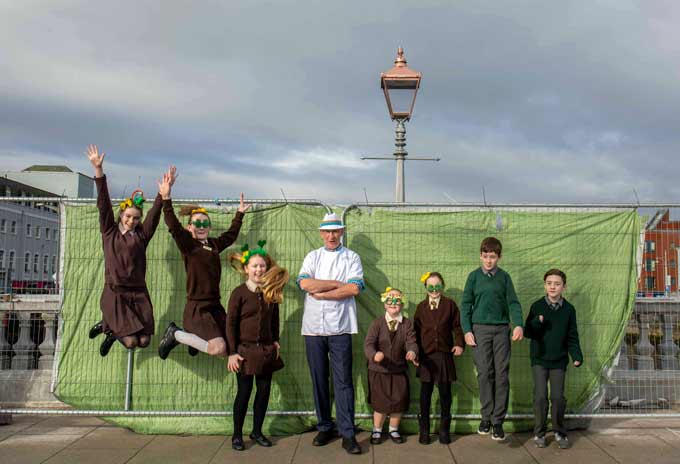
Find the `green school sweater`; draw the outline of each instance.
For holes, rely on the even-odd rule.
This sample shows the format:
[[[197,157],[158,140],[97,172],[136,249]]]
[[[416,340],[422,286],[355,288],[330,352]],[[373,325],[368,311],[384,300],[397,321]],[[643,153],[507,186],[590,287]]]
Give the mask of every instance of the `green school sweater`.
[[[575,361],[583,362],[583,356],[580,346],[576,320],[576,313],[574,307],[567,301],[563,299],[562,306],[556,310],[551,309],[547,302],[545,296],[532,304],[529,314],[526,320],[524,335],[531,339],[530,351],[531,365],[540,365],[546,368],[556,368],[565,369],[569,362],[569,356]],[[542,323],[539,318],[541,314],[544,318]]]
[[[491,278],[485,274],[480,267],[469,274],[465,285],[461,302],[461,323],[464,333],[472,332],[472,324],[506,325],[512,320],[513,325],[522,327],[523,323],[521,306],[514,289],[510,275],[499,267]]]

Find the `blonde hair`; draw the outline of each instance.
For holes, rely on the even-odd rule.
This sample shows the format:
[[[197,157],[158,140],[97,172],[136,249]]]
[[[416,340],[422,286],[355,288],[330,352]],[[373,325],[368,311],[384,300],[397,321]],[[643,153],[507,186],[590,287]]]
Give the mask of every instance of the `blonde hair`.
[[[264,256],[258,255],[264,259],[267,267],[267,270],[262,278],[262,283],[261,287],[265,302],[269,304],[274,303],[282,303],[284,299],[283,294],[283,290],[289,279],[289,273],[285,268],[279,267],[275,260],[268,255]],[[231,267],[241,274],[245,275],[245,267],[248,263],[242,263],[243,253],[230,253],[229,260]]]
[[[210,218],[206,210],[198,205],[183,205],[179,211],[179,216],[189,216],[189,222],[194,214],[203,214],[209,218]]]

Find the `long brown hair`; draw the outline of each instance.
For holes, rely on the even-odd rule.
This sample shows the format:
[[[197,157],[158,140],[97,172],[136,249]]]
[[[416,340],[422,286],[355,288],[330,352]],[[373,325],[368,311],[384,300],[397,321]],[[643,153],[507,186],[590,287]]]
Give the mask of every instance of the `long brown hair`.
[[[263,293],[264,299],[266,303],[282,303],[284,298],[283,295],[283,290],[289,279],[289,274],[287,270],[279,266],[271,256],[268,254],[263,257],[267,266],[267,270],[263,276],[261,288]],[[231,267],[241,274],[245,276],[245,264],[241,262],[243,254],[239,252],[228,255]]]

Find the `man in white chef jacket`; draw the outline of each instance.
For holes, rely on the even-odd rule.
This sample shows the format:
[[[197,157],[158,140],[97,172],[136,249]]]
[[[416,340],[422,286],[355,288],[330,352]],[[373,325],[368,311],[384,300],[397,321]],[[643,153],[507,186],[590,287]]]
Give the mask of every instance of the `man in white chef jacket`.
[[[325,246],[310,252],[305,258],[297,280],[299,288],[305,292],[304,309],[302,328],[313,387],[318,432],[312,444],[318,446],[326,445],[333,437],[334,424],[331,417],[331,401],[329,385],[330,369],[332,369],[337,419],[337,430],[343,438],[342,445],[349,454],[360,454],[361,450],[355,438],[354,425],[354,388],[352,378],[352,344],[351,335],[358,333],[358,325],[355,298],[364,288],[363,271],[360,256],[341,244],[345,226],[335,213],[326,214],[319,228]]]

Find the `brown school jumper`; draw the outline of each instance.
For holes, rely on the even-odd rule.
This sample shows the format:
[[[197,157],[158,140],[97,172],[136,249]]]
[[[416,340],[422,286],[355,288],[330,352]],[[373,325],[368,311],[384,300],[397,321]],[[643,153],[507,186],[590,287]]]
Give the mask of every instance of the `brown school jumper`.
[[[383,414],[398,413],[403,413],[408,410],[410,398],[407,362],[405,358],[408,351],[418,352],[413,322],[403,316],[402,322],[397,324],[397,328],[395,332],[390,331],[384,315],[375,320],[369,328],[364,343],[364,349],[365,355],[368,360],[368,378],[369,394],[368,401],[375,411]],[[386,357],[379,363],[374,362],[374,356],[378,351],[382,351]]]
[[[100,306],[103,317],[103,331],[111,331],[117,338],[135,334],[150,335],[154,334],[154,323],[153,310],[145,280],[146,266],[146,249],[159,223],[161,207],[161,196],[157,195],[152,207],[135,229],[124,234],[119,230],[119,224],[115,221],[105,176],[94,178],[98,194],[97,201],[105,267],[105,284],[100,300]]]
[[[244,358],[240,372],[244,375],[256,375],[269,374],[283,368],[283,362],[277,355],[274,343],[279,341],[279,303],[266,304],[261,292],[252,292],[245,283],[233,289],[228,303],[227,324],[227,338],[229,349],[229,356],[238,353]]]
[[[226,316],[225,311],[220,301],[219,287],[221,275],[221,264],[219,254],[237,239],[242,223],[243,213],[237,212],[232,221],[230,228],[217,238],[209,237],[205,244],[193,238],[190,232],[180,223],[173,210],[172,200],[162,200],[164,217],[169,230],[179,249],[184,263],[187,279],[186,287],[187,297],[183,319],[183,329],[208,341],[215,338],[222,338],[226,340],[225,328],[226,324]]]
[[[418,304],[414,318],[416,336],[420,353],[420,365],[416,371],[422,382],[449,383],[456,380],[456,373],[453,354],[451,351],[454,346],[464,347],[464,338],[460,322],[460,312],[455,302],[451,299],[442,295],[437,308],[431,311],[429,304],[429,297]]]

